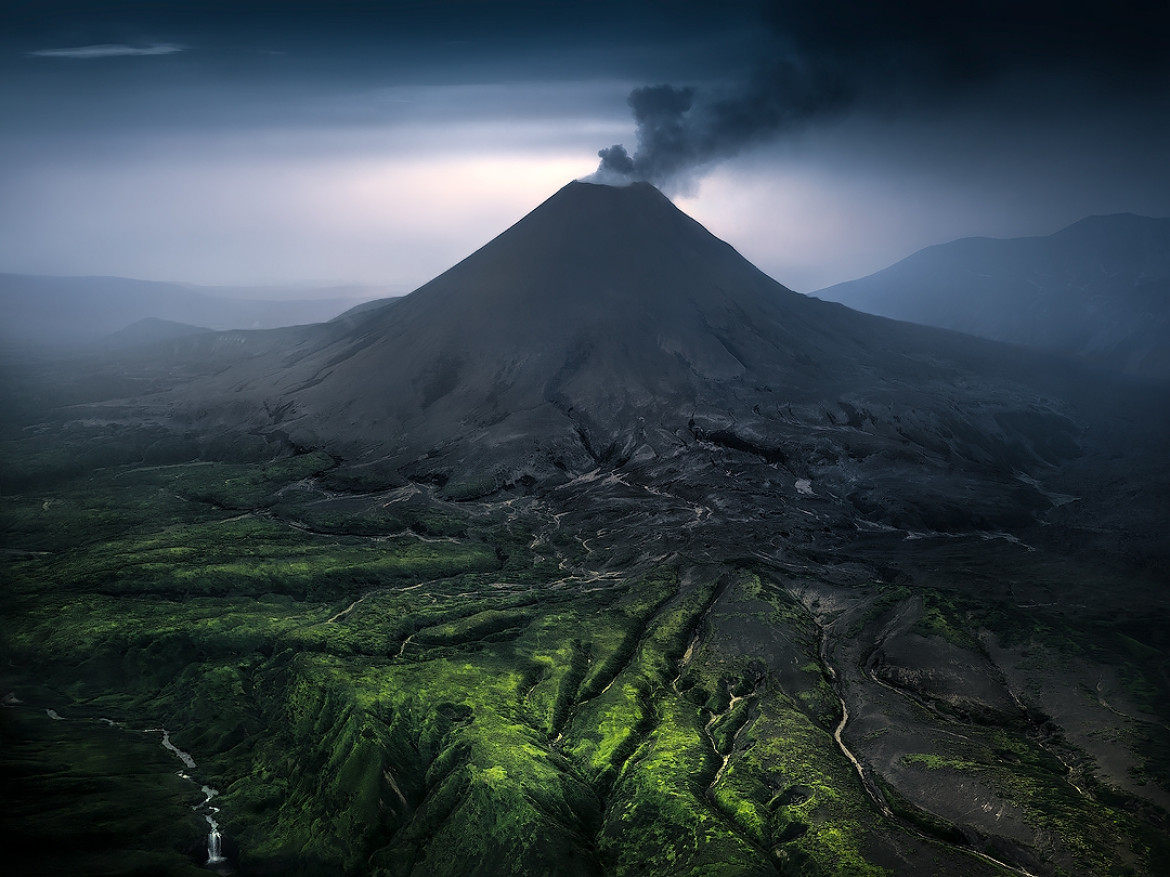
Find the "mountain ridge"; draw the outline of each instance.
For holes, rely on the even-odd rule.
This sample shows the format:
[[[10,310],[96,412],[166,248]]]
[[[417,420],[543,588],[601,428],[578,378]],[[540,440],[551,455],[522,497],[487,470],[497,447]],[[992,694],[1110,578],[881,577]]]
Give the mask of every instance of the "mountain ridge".
[[[121,331],[145,318],[206,327],[219,331],[254,328],[273,328],[324,321],[357,304],[359,299],[307,298],[259,298],[225,297],[214,294],[218,291],[240,293],[240,288],[199,287],[186,284],[109,276],[59,276],[0,273],[0,303],[5,311],[5,320],[0,327],[0,343],[17,350],[30,350],[39,353],[78,353],[102,347],[103,337]]]
[[[1088,217],[1051,235],[1008,239],[966,238],[924,249],[872,275],[819,290],[812,295],[872,313],[1032,347],[1139,378],[1166,382],[1170,375],[1170,220],[1121,214]]]

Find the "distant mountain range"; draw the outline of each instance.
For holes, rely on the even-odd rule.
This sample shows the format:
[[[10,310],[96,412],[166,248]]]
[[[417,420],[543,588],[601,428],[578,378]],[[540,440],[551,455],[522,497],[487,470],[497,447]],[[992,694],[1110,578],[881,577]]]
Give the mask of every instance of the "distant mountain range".
[[[270,288],[259,289],[206,287],[114,277],[65,277],[0,274],[0,307],[4,316],[0,324],[0,345],[53,352],[142,343],[170,339],[183,332],[161,331],[158,323],[138,326],[137,331],[126,333],[127,328],[146,320],[217,330],[273,328],[326,321],[363,302],[387,295],[387,290],[377,287],[352,287],[306,290]],[[125,333],[118,338],[106,339],[116,333]]]
[[[1074,357],[1133,376],[1170,381],[1170,218],[1155,219],[1128,214],[1089,217],[1049,236],[1008,239],[969,238],[927,248],[875,274],[817,291],[814,296],[873,314],[950,329]]]

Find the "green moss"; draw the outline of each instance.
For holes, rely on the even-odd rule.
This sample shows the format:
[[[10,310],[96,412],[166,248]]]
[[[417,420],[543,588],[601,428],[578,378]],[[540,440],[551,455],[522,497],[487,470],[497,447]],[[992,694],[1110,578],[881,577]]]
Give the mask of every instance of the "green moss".
[[[978,771],[984,766],[976,762],[944,757],[930,753],[913,753],[902,756],[901,762],[907,765],[920,765],[930,770]]]
[[[969,618],[954,595],[947,595],[931,590],[924,590],[920,592],[923,603],[923,612],[913,628],[918,632],[926,636],[937,636],[961,648],[978,652],[982,649],[970,632],[972,628]]]
[[[867,859],[876,837],[890,832],[832,739],[840,708],[820,661],[818,625],[782,585],[751,568],[725,568],[718,579],[679,575],[674,562],[644,563],[581,588],[561,568],[586,556],[568,523],[534,545],[543,509],[529,522],[517,502],[505,515],[491,504],[457,504],[409,489],[340,496],[317,489],[320,478],[341,478],[324,455],[303,455],[255,465],[217,463],[117,468],[8,498],[0,511],[8,545],[0,649],[7,690],[35,691],[60,710],[167,727],[200,764],[198,778],[223,790],[221,820],[249,873],[423,875],[467,874],[874,875],[885,872]],[[1030,825],[1065,844],[1083,873],[1106,873],[1124,854],[1094,838],[1132,839],[1138,871],[1161,855],[1156,822],[1133,798],[1097,789],[1093,802],[1076,795],[1055,755],[1066,744],[1010,728],[969,727],[962,748],[909,754],[903,769],[971,772],[1020,807]],[[1097,653],[1109,655],[1122,682],[1151,704],[1163,639],[1149,626],[1098,621]],[[919,592],[925,609],[919,632],[962,642],[977,607],[929,590],[884,589],[857,630],[867,630]],[[77,774],[77,782],[41,775],[37,782],[76,813],[127,838],[141,813],[102,814],[103,789]],[[192,822],[188,801],[171,798],[174,765],[163,752],[159,770],[129,773],[148,806]],[[1019,618],[1012,629],[1085,656],[1085,631]],[[173,842],[151,830],[151,849],[129,849],[128,862],[175,862]],[[900,800],[898,815],[945,842],[952,827]],[[96,755],[85,738],[54,741],[86,763]],[[58,813],[43,821],[45,836],[69,837]],[[14,805],[19,826],[41,821]],[[0,765],[20,764],[9,746]],[[88,859],[78,872],[102,870]]]

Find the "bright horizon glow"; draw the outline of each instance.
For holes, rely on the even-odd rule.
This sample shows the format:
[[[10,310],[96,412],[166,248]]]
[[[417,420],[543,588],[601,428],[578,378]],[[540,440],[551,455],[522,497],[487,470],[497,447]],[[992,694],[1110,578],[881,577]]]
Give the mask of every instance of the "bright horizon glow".
[[[465,258],[572,180],[590,176],[597,163],[587,150],[559,144],[524,153],[501,142],[495,152],[424,151],[412,136],[409,149],[383,156],[367,142],[355,151],[343,140],[334,150],[310,139],[307,148],[266,155],[228,143],[216,149],[177,149],[98,156],[85,165],[36,167],[7,185],[7,209],[0,213],[0,271],[53,275],[104,275],[227,286],[330,286],[358,283],[409,292]],[[799,158],[764,166],[751,156],[722,164],[702,178],[696,193],[672,199],[683,210],[779,282],[803,293],[875,272],[925,246],[973,235],[996,235],[1004,217],[962,186],[936,193],[928,176],[916,182],[861,168],[841,169]],[[1052,233],[1090,213],[1073,204],[1039,222],[1022,220],[1004,236]],[[484,133],[470,126],[444,132],[444,144]],[[933,198],[934,212],[922,213],[919,205]]]
[[[258,163],[245,157],[183,157],[182,161],[113,160],[97,168],[45,169],[40,175],[30,174],[10,188],[10,203],[23,204],[24,223],[3,229],[2,250],[21,259],[4,258],[3,269],[20,273],[110,275],[214,285],[324,285],[366,283],[408,291],[431,279],[489,241],[567,183],[592,171],[595,163],[569,153],[415,155],[393,158],[318,155],[291,156]],[[78,243],[76,260],[38,242],[62,238]],[[180,275],[173,266],[192,264],[192,252],[206,254]],[[139,245],[128,255],[123,241],[134,240]],[[51,239],[39,224],[54,226]]]

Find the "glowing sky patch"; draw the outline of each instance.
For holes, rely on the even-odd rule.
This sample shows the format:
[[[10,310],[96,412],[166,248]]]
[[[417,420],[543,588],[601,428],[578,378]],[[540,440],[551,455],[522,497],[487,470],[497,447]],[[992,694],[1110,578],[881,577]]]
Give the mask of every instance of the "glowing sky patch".
[[[567,152],[409,153],[393,157],[316,150],[261,156],[226,148],[221,151],[116,155],[76,167],[44,167],[9,185],[9,209],[0,212],[0,261],[18,254],[31,273],[88,273],[163,278],[210,284],[318,282],[360,282],[390,285],[405,292],[446,269],[526,213],[567,182],[592,170],[590,158]],[[132,254],[125,242],[136,241]]]

